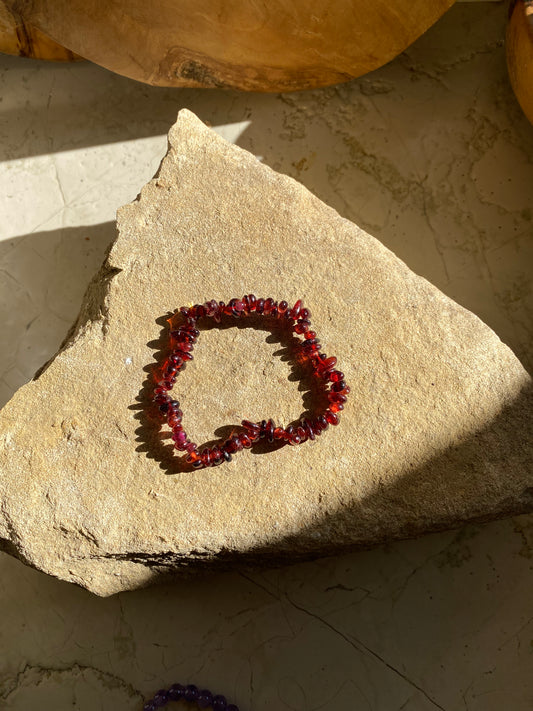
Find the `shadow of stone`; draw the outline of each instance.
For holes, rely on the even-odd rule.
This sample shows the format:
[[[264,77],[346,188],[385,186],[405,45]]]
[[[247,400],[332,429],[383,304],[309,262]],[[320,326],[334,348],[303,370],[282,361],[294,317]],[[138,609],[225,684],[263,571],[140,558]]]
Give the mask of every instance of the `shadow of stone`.
[[[78,316],[87,286],[94,274],[98,273],[106,253],[116,234],[116,227],[114,221],[95,225],[63,228],[33,233],[0,242],[0,270],[4,274],[0,288],[0,319],[3,329],[3,336],[0,345],[0,373],[4,373],[13,365],[15,357],[20,380],[13,383],[13,389],[27,382],[54,355],[65,340],[65,335]],[[0,399],[0,406],[4,405],[10,394],[2,392]]]
[[[460,527],[468,523],[478,523],[533,512],[533,386],[529,386],[486,425],[473,432],[468,438],[430,458],[423,466],[400,473],[391,485],[378,486],[371,495],[347,505],[341,509],[323,512],[314,523],[302,526],[295,534],[276,539],[270,544],[245,550],[222,550],[216,554],[185,559],[174,553],[164,554],[160,558],[129,553],[121,558],[153,566],[164,566],[172,577],[204,570],[207,574],[222,570],[242,570],[258,567],[274,567],[372,548],[381,544]],[[518,480],[511,485],[501,477],[505,471],[512,472],[515,468],[521,472],[529,472],[529,477],[517,491]]]
[[[146,344],[154,350],[154,362],[142,368],[147,375],[135,403],[128,408],[136,412],[135,419],[139,420],[140,425],[136,430],[136,441],[140,443],[136,450],[140,452],[145,452],[148,458],[156,460],[167,475],[194,471],[193,467],[186,462],[186,456],[175,452],[168,426],[161,430],[164,420],[157,406],[152,401],[155,374],[169,354],[169,329],[168,320],[174,315],[170,312],[155,320],[161,328],[158,338]],[[312,417],[314,413],[328,407],[324,384],[313,376],[311,364],[299,355],[297,347],[302,342],[295,337],[291,329],[275,318],[264,316],[250,316],[240,319],[224,316],[218,325],[210,319],[199,319],[197,326],[200,332],[215,329],[226,330],[232,328],[259,330],[269,334],[265,339],[268,344],[278,344],[282,347],[275,351],[274,355],[290,365],[289,380],[298,384],[298,389],[302,394],[303,411],[290,424],[296,426],[302,417]],[[231,423],[218,426],[214,433],[217,437],[198,446],[200,451],[204,448],[222,444],[233,432],[243,431],[241,423]],[[277,441],[270,443],[264,439],[252,445],[250,452],[256,455],[262,455],[276,450],[286,445]],[[179,400],[179,378],[172,391],[174,397]],[[201,347],[201,334],[195,347]],[[265,413],[265,419],[269,419],[270,415]],[[275,413],[271,414],[275,422]]]

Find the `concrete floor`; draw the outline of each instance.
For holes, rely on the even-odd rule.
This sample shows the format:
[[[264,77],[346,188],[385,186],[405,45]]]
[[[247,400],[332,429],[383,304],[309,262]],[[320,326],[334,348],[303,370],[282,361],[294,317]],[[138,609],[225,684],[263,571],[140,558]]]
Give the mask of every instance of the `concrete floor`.
[[[533,364],[531,265],[533,261],[533,127],[524,119],[508,84],[503,43],[507,6],[483,2],[457,5],[405,53],[380,70],[345,85],[288,95],[266,95],[204,90],[170,90],[139,85],[88,63],[57,65],[0,56],[0,319],[0,406],[56,350],[79,309],[83,293],[113,236],[115,209],[134,198],[155,171],[166,150],[166,134],[180,108],[188,107],[227,139],[256,154],[276,170],[295,177],[328,204],[381,240],[412,268],[488,323],[530,369]],[[194,682],[228,695],[242,710],[325,711],[531,710],[533,706],[533,517],[526,516],[279,570],[218,575],[102,599],[26,567],[5,554],[0,555],[0,708],[12,711],[66,709],[140,711],[144,697],[176,681]]]

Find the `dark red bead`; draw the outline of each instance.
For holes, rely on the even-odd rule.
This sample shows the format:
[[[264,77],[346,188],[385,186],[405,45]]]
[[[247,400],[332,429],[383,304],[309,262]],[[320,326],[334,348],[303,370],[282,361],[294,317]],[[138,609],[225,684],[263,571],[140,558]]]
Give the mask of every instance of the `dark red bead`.
[[[205,303],[204,305],[205,311],[205,315],[210,318],[212,318],[217,310],[218,310],[218,304],[215,300],[211,300],[211,301]]]
[[[236,298],[230,300],[224,310],[227,315],[233,315],[234,317],[238,317],[243,314],[244,308],[244,303]]]
[[[299,437],[301,442],[305,442],[307,439],[307,435],[306,431],[302,426],[298,426],[296,429],[296,433]]]
[[[199,453],[195,450],[195,451],[189,453],[186,459],[186,462],[189,463],[193,464],[199,461],[201,462],[201,457]]]
[[[302,304],[302,300],[298,299],[295,304],[293,308],[291,310],[290,315],[292,319],[298,319]]]
[[[216,466],[216,465],[221,464],[224,460],[224,456],[222,451],[219,446],[214,446],[211,451],[212,464]]]
[[[275,425],[272,419],[271,419],[265,424],[264,431],[264,435],[267,439],[271,444],[274,440],[274,433]]]
[[[329,371],[333,369],[337,362],[337,358],[335,356],[331,356],[331,357],[326,358],[326,360],[322,362],[321,369],[324,371]]]
[[[171,437],[175,444],[176,448],[184,448],[187,441],[187,435],[184,430],[180,429],[175,431],[174,431]]]
[[[265,300],[264,305],[264,314],[269,316],[272,312],[274,304],[274,300],[270,297]]]
[[[301,424],[306,434],[307,438],[313,440],[315,439],[315,435],[308,419],[306,418],[305,418],[301,420]]]
[[[305,320],[304,320],[299,319],[294,328],[295,333],[299,334],[303,334],[308,330],[310,326],[310,322]]]
[[[343,403],[347,401],[347,397],[344,395],[340,393],[336,392],[329,392],[328,395],[328,400],[331,402],[339,403]]]
[[[288,304],[287,301],[283,300],[279,302],[278,307],[278,314],[281,316],[285,314],[288,308]]]
[[[205,467],[209,467],[211,463],[211,450],[207,447],[202,450],[201,455],[201,460]]]
[[[326,410],[325,414],[325,418],[329,424],[333,425],[337,425],[339,421],[339,419],[335,412],[334,412],[330,410]]]
[[[182,342],[178,345],[176,350],[180,351],[179,352],[178,356],[181,356],[181,353],[186,352],[190,352],[192,351],[194,347],[193,343],[184,341],[185,342]]]
[[[345,381],[341,379],[341,381],[334,382],[331,388],[332,391],[339,392],[343,391],[347,386]]]
[[[281,427],[276,427],[273,433],[275,441],[276,440],[284,439],[286,434],[284,429]]]
[[[301,343],[301,349],[305,352],[317,351],[320,345],[319,339],[314,338],[313,339],[305,340]]]
[[[242,432],[239,436],[241,442],[244,448],[250,448],[252,445],[252,441],[248,434]]]
[[[264,299],[261,298],[257,300],[255,310],[257,314],[263,314],[264,308]]]
[[[344,373],[338,370],[334,370],[329,373],[328,380],[332,382],[338,382],[343,380],[344,378]]]
[[[309,319],[311,315],[310,311],[306,308],[302,308],[300,311],[299,318],[302,319]]]
[[[175,351],[176,355],[177,355],[184,361],[188,361],[193,360],[193,357],[191,353],[181,350],[181,348],[176,348]]]
[[[320,427],[322,431],[328,428],[328,424],[327,420],[324,415],[320,415],[315,418],[315,420],[318,426],[320,426]]]
[[[168,415],[167,421],[170,427],[173,428],[181,423],[182,418],[182,414],[180,410],[179,415],[173,412]]]
[[[243,445],[239,436],[238,435],[234,435],[231,437],[231,441],[234,442],[234,443],[236,447],[236,451],[242,451],[243,447]]]
[[[223,450],[228,452],[232,454],[242,450],[243,446],[238,436],[234,435],[225,442],[223,446]]]
[[[252,442],[257,442],[261,435],[261,428],[259,424],[251,422],[243,419],[241,423],[246,430]]]
[[[338,412],[343,410],[344,408],[343,404],[339,403],[331,403],[329,409],[333,412]]]

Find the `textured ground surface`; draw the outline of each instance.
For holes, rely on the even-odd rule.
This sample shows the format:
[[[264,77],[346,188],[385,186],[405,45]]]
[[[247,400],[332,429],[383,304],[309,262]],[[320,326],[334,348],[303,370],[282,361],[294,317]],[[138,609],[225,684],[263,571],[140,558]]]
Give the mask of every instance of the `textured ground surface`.
[[[118,206],[131,200],[154,172],[165,150],[167,131],[181,106],[189,107],[229,139],[263,157],[264,162],[299,179],[327,203],[380,239],[412,268],[485,320],[531,369],[530,196],[533,131],[522,116],[507,85],[502,40],[506,7],[481,3],[457,7],[407,53],[378,73],[337,89],[281,97],[154,90],[132,84],[89,66],[66,68],[2,59],[2,238],[2,338],[3,402],[56,350],[78,309],[86,286],[114,233],[111,221]],[[360,553],[260,574],[214,576],[209,579],[130,593],[103,600],[29,569],[5,554],[1,559],[2,634],[9,652],[2,663],[2,704],[11,711],[26,711],[27,707],[141,709],[143,696],[176,679],[196,681],[227,693],[245,709],[273,707],[281,709],[461,709],[499,711],[508,704],[518,711],[530,710],[532,546],[531,518],[525,516]]]

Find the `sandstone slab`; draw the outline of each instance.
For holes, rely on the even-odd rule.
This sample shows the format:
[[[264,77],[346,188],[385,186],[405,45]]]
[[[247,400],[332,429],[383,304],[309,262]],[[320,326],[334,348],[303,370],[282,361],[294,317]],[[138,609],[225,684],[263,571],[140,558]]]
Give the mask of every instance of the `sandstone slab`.
[[[169,136],[169,150],[155,179],[144,187],[138,199],[118,212],[118,235],[100,272],[93,278],[79,317],[58,354],[0,411],[0,536],[2,548],[34,567],[103,595],[145,585],[165,575],[240,563],[269,564],[329,554],[351,547],[368,547],[384,541],[533,509],[533,474],[531,450],[531,381],[517,359],[485,324],[412,272],[378,241],[341,217],[296,182],[271,170],[246,152],[225,142],[188,111],[182,111]],[[260,448],[239,454],[229,465],[192,472],[182,469],[148,404],[149,367],[165,346],[165,316],[181,305],[251,293],[287,300],[304,299],[327,351],[336,354],[353,391],[339,427],[329,429],[317,442],[266,452]],[[284,354],[283,340],[267,330],[235,327],[203,331],[194,358],[175,388],[195,441],[212,440],[243,418],[255,420],[270,416],[286,424],[305,409],[306,392]]]

